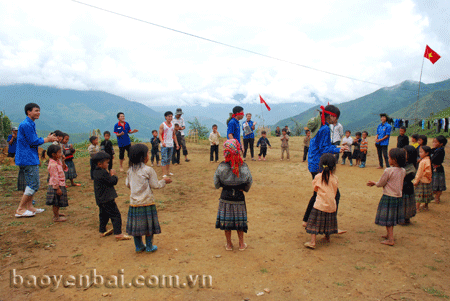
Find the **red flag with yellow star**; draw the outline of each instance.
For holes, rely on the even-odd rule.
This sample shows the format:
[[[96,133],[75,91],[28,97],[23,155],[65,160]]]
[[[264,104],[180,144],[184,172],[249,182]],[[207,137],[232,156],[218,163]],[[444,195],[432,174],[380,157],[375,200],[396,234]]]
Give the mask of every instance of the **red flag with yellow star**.
[[[266,107],[268,110],[269,112],[271,109],[265,101],[261,96],[262,95],[259,95],[260,99],[260,103],[264,103]]]
[[[438,54],[434,51],[427,45],[426,48],[424,55],[424,57],[430,60],[433,64],[440,59],[440,55]]]

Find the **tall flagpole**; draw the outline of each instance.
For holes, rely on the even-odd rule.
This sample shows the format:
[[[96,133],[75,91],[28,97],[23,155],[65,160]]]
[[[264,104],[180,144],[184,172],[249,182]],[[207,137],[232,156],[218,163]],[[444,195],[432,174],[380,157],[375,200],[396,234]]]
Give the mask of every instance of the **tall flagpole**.
[[[263,113],[263,107],[260,99],[261,110],[262,114],[261,117],[262,115],[262,123],[264,129],[265,127]]]
[[[418,92],[417,101],[417,105],[415,107],[414,119],[415,119],[417,123],[417,109],[419,104],[420,90],[421,80],[423,69],[425,55],[423,58],[421,70],[419,82]]]

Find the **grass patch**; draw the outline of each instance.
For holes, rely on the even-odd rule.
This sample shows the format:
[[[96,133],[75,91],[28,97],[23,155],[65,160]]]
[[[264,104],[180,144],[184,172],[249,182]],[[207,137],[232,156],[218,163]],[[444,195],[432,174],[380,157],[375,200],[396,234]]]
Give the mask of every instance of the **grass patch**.
[[[434,259],[435,262],[442,263],[443,261],[444,260],[438,259]]]
[[[338,282],[334,282],[334,284],[335,284],[340,287],[342,287],[346,285],[343,283]]]
[[[268,273],[268,270],[265,268],[263,268],[259,271],[264,274],[264,273]]]
[[[24,224],[23,222],[18,221],[14,221],[10,223],[9,222],[8,226],[18,226]]]
[[[444,292],[438,290],[432,287],[428,288],[423,288],[424,291],[429,294],[435,297],[443,298],[448,299],[450,298],[450,297],[444,294]]]
[[[79,257],[84,255],[81,253],[79,253],[72,256],[72,258],[74,258]]]
[[[358,270],[365,270],[365,267],[361,266],[355,266],[355,269]]]
[[[427,265],[424,267],[426,267],[432,270],[432,271],[436,271],[438,269],[436,267]]]

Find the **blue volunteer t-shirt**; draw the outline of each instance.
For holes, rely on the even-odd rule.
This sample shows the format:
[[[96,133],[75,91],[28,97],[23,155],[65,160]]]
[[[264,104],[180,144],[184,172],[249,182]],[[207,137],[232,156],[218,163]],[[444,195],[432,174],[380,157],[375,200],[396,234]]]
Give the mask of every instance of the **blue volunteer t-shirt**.
[[[130,138],[128,134],[131,130],[131,129],[128,123],[126,121],[124,125],[119,122],[114,127],[114,132],[116,135],[121,133],[124,132],[124,135],[120,136],[117,137],[118,145],[120,147],[124,147],[131,144],[131,142]]]
[[[234,139],[238,140],[240,143],[240,127],[239,122],[236,118],[232,118],[229,122],[228,124],[227,131],[227,140],[229,134],[233,134]]]
[[[380,142],[376,143],[377,144],[381,146],[388,146],[392,127],[390,124],[386,123],[382,124],[382,123],[377,127],[377,131],[378,139],[381,139],[387,135],[389,136],[388,138]]]
[[[14,153],[15,155],[16,151],[17,143],[17,137],[11,145],[7,144],[9,145],[8,149],[8,153]],[[10,142],[12,138],[12,135],[9,135],[7,139],[7,142]]]
[[[244,128],[245,124],[245,122],[244,122],[242,127],[243,129],[243,138],[246,139],[254,138],[254,133],[252,127],[254,122],[251,119],[248,123],[248,125],[252,131],[250,134],[246,135],[245,134]]]
[[[38,147],[39,145],[44,144],[44,139],[37,136],[35,122],[28,117],[20,123],[18,130],[17,141],[16,153],[15,160],[16,165],[21,166],[28,166],[39,165],[40,161],[39,162]]]

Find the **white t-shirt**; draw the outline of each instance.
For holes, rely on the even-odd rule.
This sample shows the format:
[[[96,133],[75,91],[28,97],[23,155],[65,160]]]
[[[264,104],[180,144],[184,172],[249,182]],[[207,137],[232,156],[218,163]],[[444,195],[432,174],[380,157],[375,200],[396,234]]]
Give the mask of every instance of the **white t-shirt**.
[[[348,138],[344,136],[344,138],[342,140],[341,144],[345,146],[345,145],[348,146],[349,150],[347,151],[351,152],[352,151],[352,147],[353,139],[350,135]]]
[[[163,122],[164,129],[163,132],[163,140],[167,148],[168,147],[173,147],[174,145],[173,139],[174,123],[171,123],[171,127],[167,126],[166,122]],[[162,143],[161,142],[161,147],[163,147]]]
[[[184,131],[185,130],[181,130],[182,127],[185,127],[185,123],[183,118],[181,116],[179,119],[175,118],[173,118],[172,123],[175,124],[179,124],[180,128],[180,129],[181,136],[185,136]]]

